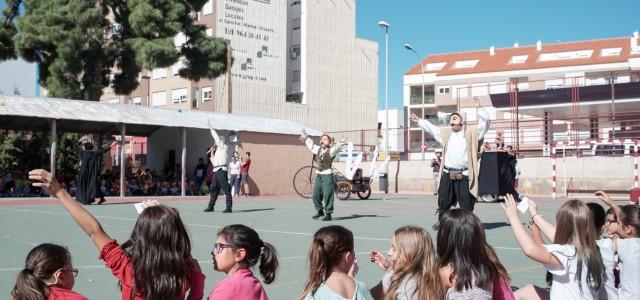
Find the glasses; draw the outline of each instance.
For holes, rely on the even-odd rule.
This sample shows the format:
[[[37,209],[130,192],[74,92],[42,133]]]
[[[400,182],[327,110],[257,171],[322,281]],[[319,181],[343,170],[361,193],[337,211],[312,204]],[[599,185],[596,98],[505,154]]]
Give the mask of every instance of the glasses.
[[[232,248],[232,246],[228,244],[220,243],[215,243],[213,247],[213,251],[217,254],[221,253],[225,248]]]
[[[60,271],[68,272],[72,272],[74,278],[78,276],[79,270],[76,268],[64,268],[59,270],[62,270]]]

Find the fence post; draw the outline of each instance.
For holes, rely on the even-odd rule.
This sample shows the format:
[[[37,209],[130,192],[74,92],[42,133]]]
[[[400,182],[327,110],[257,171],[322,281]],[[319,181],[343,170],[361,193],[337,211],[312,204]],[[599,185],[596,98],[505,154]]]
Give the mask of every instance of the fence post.
[[[556,148],[557,144],[554,140],[551,144],[551,148],[552,166],[552,198],[554,199],[556,198],[557,188],[556,167]]]

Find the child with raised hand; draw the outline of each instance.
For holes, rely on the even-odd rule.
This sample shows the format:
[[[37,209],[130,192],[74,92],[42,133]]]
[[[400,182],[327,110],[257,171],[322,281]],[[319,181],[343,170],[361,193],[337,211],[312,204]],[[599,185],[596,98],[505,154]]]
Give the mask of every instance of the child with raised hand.
[[[412,299],[420,300],[443,299],[442,285],[437,275],[438,271],[437,256],[429,233],[423,228],[415,226],[404,226],[396,230],[391,240],[391,246],[388,252],[389,260],[378,251],[372,250],[370,254],[370,260],[386,272],[381,282],[370,290],[375,299],[407,300]]]
[[[111,238],[103,229],[98,221],[66,192],[60,188],[60,184],[46,170],[34,170],[29,173],[29,178],[34,181],[34,186],[43,188],[47,190],[60,201],[73,219],[90,238],[99,251],[99,258],[105,261],[106,266],[119,281],[123,300],[136,299],[172,300],[177,299],[203,299],[204,277],[197,262],[191,256],[191,246],[189,236],[176,209],[162,205],[153,206],[145,208],[139,216],[133,229],[130,239],[121,245]]]
[[[336,225],[321,228],[314,234],[314,238],[309,251],[309,276],[302,293],[299,299],[312,300],[342,300],[346,299],[357,300],[372,300],[371,294],[365,284],[353,278],[356,260],[354,246],[354,241],[352,232],[342,226]]]
[[[86,300],[87,298],[72,290],[78,270],[72,267],[71,255],[65,247],[58,245],[45,243],[37,246],[28,253],[25,264],[25,267],[18,275],[15,286],[11,293],[12,297],[17,300],[28,299],[69,300]]]
[[[222,300],[235,299],[241,300],[268,299],[263,287],[253,274],[250,268],[259,263],[259,271],[267,285],[274,281],[278,264],[276,249],[269,243],[262,241],[256,231],[249,227],[239,224],[225,226],[219,231],[217,240],[211,253],[215,270],[226,273],[226,277],[213,288],[208,299]]]
[[[555,243],[551,245],[544,245],[531,238],[521,222],[516,203],[512,195],[507,195],[505,203],[501,204],[510,223],[517,241],[523,252],[530,258],[544,265],[546,269],[553,274],[553,282],[550,292],[530,284],[515,292],[517,299],[599,299],[599,289],[604,286],[606,279],[605,269],[596,242],[598,235],[594,226],[590,210],[582,201],[573,199],[565,202],[556,214],[556,226],[549,223],[538,213],[535,204],[531,200],[529,208],[532,215],[531,221],[549,238]]]
[[[439,273],[441,282],[446,291],[445,295],[446,299],[514,299],[510,287],[510,281],[506,270],[500,262],[494,250],[487,242],[483,226],[479,218],[470,211],[465,209],[453,209],[445,212],[442,216],[437,236],[437,252],[440,266]]]
[[[640,208],[636,205],[627,205],[620,207],[603,191],[599,191],[594,194],[606,204],[612,208],[617,218],[618,224],[617,231],[619,238],[612,238],[613,247],[617,250],[620,281],[618,288],[619,299],[640,299],[640,284],[638,284],[640,276]]]

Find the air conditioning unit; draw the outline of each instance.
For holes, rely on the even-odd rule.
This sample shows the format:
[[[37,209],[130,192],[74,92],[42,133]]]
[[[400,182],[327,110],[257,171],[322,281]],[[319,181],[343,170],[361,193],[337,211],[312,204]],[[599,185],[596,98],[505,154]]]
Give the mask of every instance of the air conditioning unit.
[[[290,55],[291,59],[295,59],[300,56],[300,54],[301,50],[299,45],[295,46],[292,46],[290,49]]]

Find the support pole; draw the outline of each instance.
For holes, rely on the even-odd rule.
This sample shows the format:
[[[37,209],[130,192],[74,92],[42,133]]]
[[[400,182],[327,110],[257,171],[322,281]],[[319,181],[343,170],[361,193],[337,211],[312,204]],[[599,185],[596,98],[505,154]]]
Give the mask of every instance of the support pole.
[[[50,125],[51,133],[50,131],[51,136],[50,139],[51,143],[50,158],[50,172],[55,179],[56,175],[56,167],[57,135],[57,123],[56,119],[53,119],[49,121]]]
[[[125,155],[125,146],[126,124],[122,123],[124,124],[121,124],[120,141],[121,139],[120,148],[120,197],[125,197],[125,170],[126,170],[125,166],[126,162]]]
[[[551,143],[551,147],[552,167],[552,196],[555,200],[557,191],[556,168],[556,162],[557,158],[556,153],[556,146],[557,146],[556,142],[552,141]]]
[[[181,164],[181,195],[182,197],[186,196],[186,162],[187,140],[187,130],[186,128],[182,128],[182,143]]]

